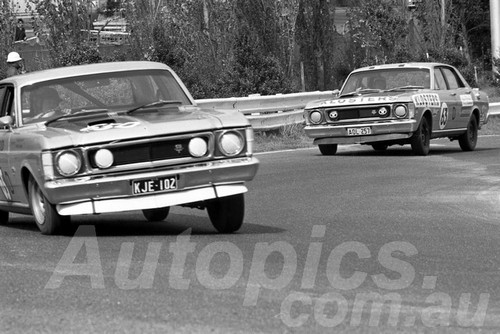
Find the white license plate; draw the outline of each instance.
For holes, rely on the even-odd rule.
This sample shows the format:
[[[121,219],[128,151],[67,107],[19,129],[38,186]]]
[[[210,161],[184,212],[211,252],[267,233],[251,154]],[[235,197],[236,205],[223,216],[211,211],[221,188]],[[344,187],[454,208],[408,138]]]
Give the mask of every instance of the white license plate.
[[[370,135],[372,132],[370,127],[363,127],[359,128],[347,128],[347,135],[350,136],[351,136]]]
[[[145,194],[157,192],[162,192],[176,190],[178,183],[178,176],[170,176],[172,177],[156,178],[152,179],[134,180],[132,183],[132,193],[135,195]]]

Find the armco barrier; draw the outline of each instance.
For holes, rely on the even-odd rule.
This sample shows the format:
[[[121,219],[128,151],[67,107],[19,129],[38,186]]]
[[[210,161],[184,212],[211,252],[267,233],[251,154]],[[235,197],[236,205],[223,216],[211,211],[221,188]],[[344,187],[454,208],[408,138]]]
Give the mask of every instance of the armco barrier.
[[[314,100],[332,98],[337,91],[320,91],[315,92],[310,92],[286,94],[281,94],[269,96],[252,95],[247,97],[212,99],[205,99],[195,100],[200,107],[209,108],[235,110],[244,114],[249,120],[254,129],[258,131],[263,131],[275,129],[285,125],[294,124],[299,124],[303,122],[303,109],[307,103]],[[490,104],[489,116],[500,116],[500,102]]]
[[[212,99],[205,99],[195,100],[199,107],[232,110],[236,110],[244,114],[249,120],[254,129],[258,131],[262,131],[275,129],[285,125],[294,124],[298,124],[303,122],[303,110],[306,104],[311,101],[321,99],[325,99],[333,97],[337,91],[320,91],[315,92],[310,92],[286,94],[281,94],[269,96],[252,95],[247,97]]]
[[[492,116],[496,116],[500,115],[500,102],[496,102],[494,103],[490,103],[489,106],[489,115]]]

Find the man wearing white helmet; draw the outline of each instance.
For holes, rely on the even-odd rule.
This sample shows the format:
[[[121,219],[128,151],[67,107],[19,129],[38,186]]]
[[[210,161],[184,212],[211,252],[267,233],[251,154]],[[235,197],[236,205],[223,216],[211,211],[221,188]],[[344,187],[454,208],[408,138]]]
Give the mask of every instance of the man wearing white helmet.
[[[8,77],[24,73],[22,69],[22,59],[19,54],[20,53],[14,52],[10,52],[7,57],[7,63],[8,67],[6,72],[7,76]]]

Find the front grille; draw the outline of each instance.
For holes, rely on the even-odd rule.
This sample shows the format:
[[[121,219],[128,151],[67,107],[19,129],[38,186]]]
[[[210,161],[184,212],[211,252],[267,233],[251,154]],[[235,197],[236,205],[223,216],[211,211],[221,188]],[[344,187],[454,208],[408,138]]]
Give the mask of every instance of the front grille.
[[[325,110],[326,115],[328,120],[332,122],[349,120],[369,118],[386,118],[390,116],[391,110],[390,106],[386,105],[380,105],[378,106],[361,107],[349,108],[330,108]],[[388,111],[385,115],[379,115],[378,110],[382,107],[386,107]],[[336,118],[332,118],[331,115],[336,110],[338,117]]]
[[[88,158],[92,168],[97,168],[94,158],[96,152],[101,148],[105,148],[111,151],[114,158],[114,162],[112,166],[117,167],[131,164],[169,160],[187,158],[191,157],[188,147],[191,137],[177,138],[170,139],[127,143],[123,143],[95,148],[88,150]],[[209,136],[207,135],[201,137],[209,143]]]

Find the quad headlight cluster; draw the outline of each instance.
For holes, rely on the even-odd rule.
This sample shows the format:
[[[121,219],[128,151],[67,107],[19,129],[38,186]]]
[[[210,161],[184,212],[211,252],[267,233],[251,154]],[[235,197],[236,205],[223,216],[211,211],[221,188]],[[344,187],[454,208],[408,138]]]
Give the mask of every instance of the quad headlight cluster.
[[[107,148],[89,149],[89,150],[73,148],[71,149],[66,149],[56,152],[46,152],[42,153],[42,162],[46,179],[51,179],[59,177],[65,177],[82,176],[91,170],[95,169],[106,170],[116,165],[115,158],[119,160],[119,156],[115,157],[113,151]],[[242,156],[249,156],[253,154],[253,147],[254,137],[253,128],[248,128],[232,129],[215,131],[212,136],[206,134],[202,135],[196,135],[187,140],[187,149],[190,156],[185,156],[181,159],[192,157],[197,159],[216,158],[230,158]]]

